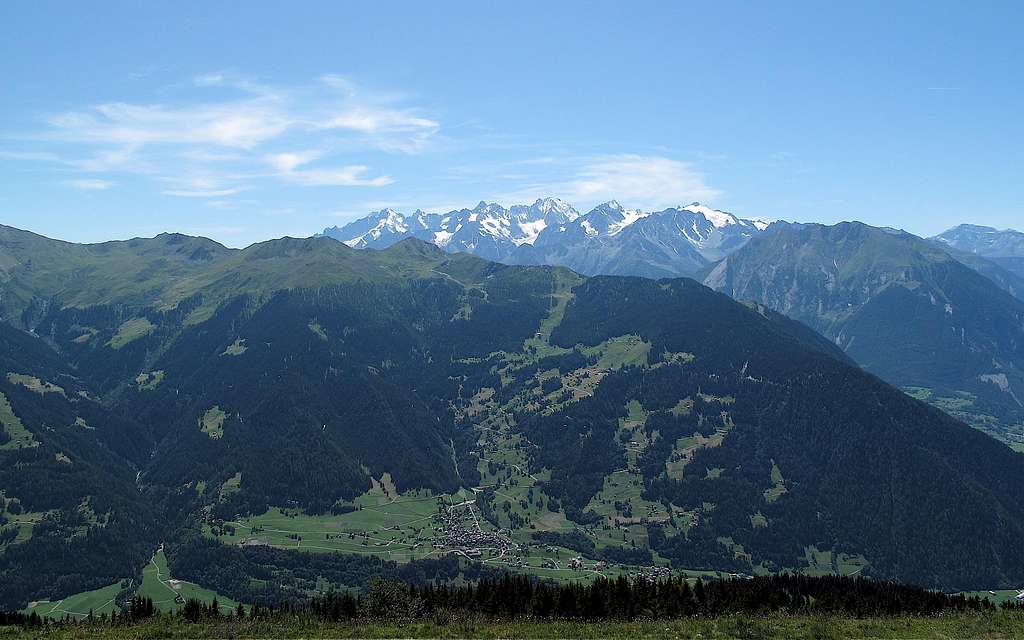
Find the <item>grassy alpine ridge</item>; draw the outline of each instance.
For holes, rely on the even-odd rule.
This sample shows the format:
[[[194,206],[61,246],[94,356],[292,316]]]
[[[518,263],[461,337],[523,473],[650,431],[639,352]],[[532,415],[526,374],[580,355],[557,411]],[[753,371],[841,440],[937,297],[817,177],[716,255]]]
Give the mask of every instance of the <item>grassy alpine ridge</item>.
[[[377,574],[421,585],[437,579],[456,584],[509,572],[565,583],[644,576],[703,578],[790,572],[906,580],[949,591],[1011,589],[1024,582],[1024,561],[1015,550],[1024,533],[1024,507],[1017,491],[1024,477],[1024,458],[994,440],[858,369],[832,342],[762,306],[740,304],[691,280],[582,276],[558,267],[508,267],[408,239],[385,250],[355,250],[329,239],[281,239],[238,250],[219,249],[205,240],[173,235],[102,245],[70,245],[4,228],[0,245],[6,322],[0,324],[0,414],[8,440],[0,443],[0,606],[17,610],[92,602],[117,586],[120,603],[138,594],[204,593],[245,605],[295,603],[332,591],[364,590]],[[57,274],[97,274],[67,289]],[[167,563],[154,584],[150,566],[161,550]],[[40,270],[33,256],[53,262]]]

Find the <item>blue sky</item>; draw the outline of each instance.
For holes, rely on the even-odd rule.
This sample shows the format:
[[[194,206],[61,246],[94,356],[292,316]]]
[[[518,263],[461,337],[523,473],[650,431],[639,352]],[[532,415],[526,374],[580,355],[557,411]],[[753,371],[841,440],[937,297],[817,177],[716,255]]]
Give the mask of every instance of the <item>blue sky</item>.
[[[14,0],[0,4],[0,222],[74,241],[94,241],[176,231],[205,235],[235,247],[281,235],[304,236],[382,208],[441,210],[494,200],[509,205],[544,195],[560,196],[583,209],[613,197],[627,206],[653,208],[699,200],[747,217],[830,222],[855,219],[931,235],[960,222],[1024,228],[1024,50],[1018,29],[1024,20],[1024,3],[855,3],[513,2],[272,3],[196,2],[57,3]]]

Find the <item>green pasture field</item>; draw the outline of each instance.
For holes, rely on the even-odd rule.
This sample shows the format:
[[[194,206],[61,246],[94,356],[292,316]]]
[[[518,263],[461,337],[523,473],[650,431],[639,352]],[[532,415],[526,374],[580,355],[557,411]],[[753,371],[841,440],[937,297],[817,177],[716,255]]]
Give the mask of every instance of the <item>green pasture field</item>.
[[[91,611],[96,616],[103,614],[109,614],[116,609],[115,599],[122,590],[123,581],[119,581],[97,590],[84,592],[70,596],[56,602],[42,601],[30,603],[23,613],[28,614],[34,612],[42,617],[50,619],[62,619],[66,617],[77,619],[86,619]]]
[[[7,380],[13,384],[19,384],[32,391],[41,395],[48,393],[56,393],[66,397],[65,391],[63,388],[48,382],[43,381],[36,377],[23,374],[12,373],[8,373]]]
[[[146,317],[141,318],[134,318],[125,322],[120,326],[115,334],[106,345],[114,349],[120,349],[131,342],[152,333],[156,328]]]
[[[1001,604],[1005,602],[1013,602],[1017,600],[1017,596],[1022,591],[1015,589],[1010,590],[988,590],[968,592],[964,592],[964,596],[973,597],[986,598],[995,604]]]
[[[151,598],[156,608],[161,611],[176,611],[184,606],[184,602],[190,599],[197,599],[210,604],[216,598],[222,612],[227,613],[234,612],[237,607],[237,603],[214,592],[189,582],[175,580],[170,574],[164,552],[160,548],[143,570],[143,581],[137,592],[138,596]]]
[[[0,444],[0,450],[12,450],[24,447],[38,446],[38,442],[13,411],[13,409],[5,395],[0,392],[0,428],[10,436],[10,440],[4,444]]]
[[[214,592],[189,582],[176,580],[171,576],[163,550],[159,549],[143,569],[143,581],[136,592],[138,596],[151,598],[157,610],[167,612],[178,611],[188,599],[196,599],[208,604],[216,598],[222,614],[235,613],[237,603]],[[59,620],[66,618],[81,620],[87,618],[90,612],[95,616],[112,613],[116,608],[115,600],[120,592],[131,585],[131,579],[124,579],[99,589],[75,594],[55,602],[43,601],[30,603],[22,612],[26,614],[36,613],[43,618]]]
[[[18,531],[17,536],[7,545],[0,545],[0,550],[2,550],[7,546],[21,543],[29,540],[32,536],[35,525],[39,523],[47,514],[44,512],[24,512],[16,515],[12,514],[6,514],[9,522],[1,528],[6,529],[13,527],[17,527]]]

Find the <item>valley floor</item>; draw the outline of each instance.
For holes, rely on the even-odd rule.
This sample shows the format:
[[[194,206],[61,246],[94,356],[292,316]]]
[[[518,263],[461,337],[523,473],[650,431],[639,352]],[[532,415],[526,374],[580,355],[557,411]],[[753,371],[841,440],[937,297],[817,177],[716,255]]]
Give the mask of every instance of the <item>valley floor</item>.
[[[104,639],[109,638],[426,638],[628,638],[632,640],[647,638],[776,638],[820,639],[837,638],[924,639],[996,639],[1024,637],[1024,612],[1001,611],[981,614],[953,614],[936,617],[856,618],[841,616],[734,616],[667,621],[607,622],[523,622],[499,623],[482,621],[418,622],[389,624],[375,623],[323,623],[305,618],[265,621],[223,619],[189,624],[179,617],[162,616],[129,626],[76,625],[25,630],[15,627],[0,627],[0,638]]]

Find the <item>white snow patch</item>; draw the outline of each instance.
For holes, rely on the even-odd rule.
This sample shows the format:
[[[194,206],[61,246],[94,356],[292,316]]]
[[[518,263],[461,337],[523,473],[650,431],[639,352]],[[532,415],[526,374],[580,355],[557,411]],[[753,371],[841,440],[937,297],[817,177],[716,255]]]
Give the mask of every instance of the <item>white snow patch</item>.
[[[547,223],[543,219],[531,222],[521,223],[518,225],[524,234],[518,238],[513,238],[513,242],[518,246],[525,244],[533,245],[540,233],[547,227]]]
[[[739,224],[739,220],[734,215],[708,207],[696,202],[689,205],[680,208],[680,209],[701,214],[716,228],[723,228],[730,225]]]
[[[384,211],[385,215],[381,222],[377,225],[377,229],[388,228],[401,232],[408,232],[408,227],[402,214],[389,208]]]
[[[453,234],[447,231],[436,231],[433,236],[433,243],[441,247],[446,247]]]
[[[623,219],[618,223],[609,225],[608,234],[614,236],[633,223],[650,215],[649,213],[638,210],[627,210],[623,212]]]

